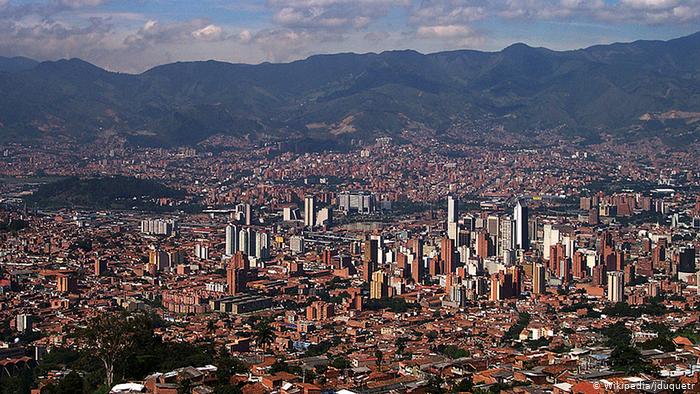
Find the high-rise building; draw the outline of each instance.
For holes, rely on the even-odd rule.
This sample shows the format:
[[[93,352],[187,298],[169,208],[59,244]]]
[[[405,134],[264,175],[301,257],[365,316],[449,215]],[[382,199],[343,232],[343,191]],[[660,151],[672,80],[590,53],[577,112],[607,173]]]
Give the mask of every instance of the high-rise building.
[[[452,240],[448,238],[446,238],[441,241],[441,258],[444,263],[445,267],[445,273],[448,274],[454,273],[456,270],[456,261],[454,244]]]
[[[239,239],[238,250],[249,256],[254,256],[256,252],[257,239],[257,235],[255,230],[251,228],[246,228],[246,229],[239,231]]]
[[[533,269],[533,285],[532,294],[544,294],[546,289],[545,274],[545,268],[543,264],[539,263],[535,263]]]
[[[480,258],[485,259],[491,255],[491,245],[490,238],[487,233],[483,232],[478,232],[476,240],[476,253]]]
[[[244,206],[245,225],[250,226],[252,223],[252,216],[253,216],[251,204],[246,203]]]
[[[239,237],[238,230],[237,226],[228,224],[226,227],[225,232],[225,254],[228,256],[233,256],[238,250],[238,243]]]
[[[502,300],[504,298],[503,296],[502,287],[499,279],[498,274],[493,274],[490,279],[490,293],[489,300],[494,301]]]
[[[459,215],[459,205],[458,198],[452,194],[447,197],[448,208],[447,206],[447,223],[457,223]]]
[[[28,314],[20,314],[16,316],[16,331],[24,333],[32,330],[33,322],[33,316]]]
[[[376,269],[378,264],[379,245],[379,241],[375,239],[365,240],[363,254],[363,279],[368,282],[371,276]]]
[[[343,192],[338,195],[339,206],[341,211],[347,213],[355,212],[361,214],[369,214],[375,210],[376,200],[375,196],[368,192]]]
[[[417,255],[413,255],[413,260],[411,260],[411,279],[413,279],[413,283],[421,283],[425,274],[423,266],[423,258]]]
[[[315,200],[315,196],[311,195],[307,195],[304,200],[305,216],[304,215],[305,227],[313,228],[316,224],[316,215]]]
[[[270,250],[269,252],[270,244],[270,234],[266,231],[257,231],[255,237],[256,241],[255,242],[255,258],[262,260],[267,260],[270,256]]]
[[[318,211],[316,223],[319,226],[331,227],[333,224],[333,212],[332,207],[328,206],[323,208]]]
[[[522,205],[520,201],[518,200],[514,209],[514,216],[515,234],[514,241],[517,248],[525,250],[529,250],[528,215],[528,208]]]
[[[498,237],[499,235],[496,254],[502,255],[504,251],[514,249],[513,236],[514,232],[513,219],[509,216],[505,216],[500,218],[500,222],[498,228],[499,232]]]
[[[615,271],[613,272],[607,272],[607,297],[609,301],[617,303],[618,302],[623,302],[624,298],[624,272]]]
[[[107,261],[96,257],[94,260],[94,275],[97,276],[104,276],[107,272]]]
[[[447,231],[448,237],[449,239],[454,241],[456,244],[459,243],[460,228],[459,223],[455,222],[450,222],[452,223],[447,223]]]
[[[77,293],[78,289],[77,278],[73,272],[65,272],[57,274],[57,291],[61,293]]]
[[[153,235],[159,235],[168,236],[172,236],[177,229],[177,222],[173,220],[155,219],[143,219],[140,224],[142,234]]]
[[[385,273],[379,270],[372,273],[370,284],[370,299],[379,299],[387,297],[388,291],[387,282]]]
[[[240,294],[246,287],[247,277],[247,273],[249,265],[247,261],[247,257],[240,252],[237,252],[235,256],[231,260],[227,268],[227,284],[228,294],[233,295]]]
[[[297,254],[306,252],[305,251],[304,242],[303,236],[295,235],[290,237],[290,249],[293,253],[297,253]]]

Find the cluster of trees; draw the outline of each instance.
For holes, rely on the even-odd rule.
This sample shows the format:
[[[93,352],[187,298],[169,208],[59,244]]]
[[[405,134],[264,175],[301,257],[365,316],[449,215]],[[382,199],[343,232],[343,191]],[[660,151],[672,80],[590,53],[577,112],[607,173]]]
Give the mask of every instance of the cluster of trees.
[[[377,310],[388,309],[392,311],[392,312],[401,313],[408,311],[410,309],[419,307],[419,304],[411,304],[407,303],[405,299],[400,297],[393,297],[389,298],[373,299],[369,300],[366,306],[368,310]]]
[[[656,297],[649,300],[649,302],[645,304],[633,307],[624,302],[620,302],[607,306],[603,309],[602,314],[617,317],[639,317],[643,315],[661,316],[668,312],[667,308],[661,303],[662,299],[658,297]]]
[[[130,209],[134,204],[144,207],[154,205],[145,202],[145,200],[164,197],[177,198],[184,198],[184,192],[172,189],[155,181],[121,176],[113,177],[87,178],[70,177],[54,182],[41,185],[33,195],[27,198],[28,202],[42,206],[54,207],[75,206],[101,208]]]
[[[455,345],[444,345],[440,344],[442,345],[438,345],[437,350],[440,353],[452,359],[456,359],[468,357],[470,355],[468,351]]]
[[[643,359],[641,355],[640,350],[631,344],[632,333],[621,321],[612,325],[605,327],[601,332],[606,338],[606,346],[612,348],[612,352],[610,356],[610,362],[613,368],[629,374],[650,373],[654,373],[654,367]]]
[[[528,313],[524,312],[519,314],[517,323],[510,327],[508,331],[504,334],[503,340],[505,341],[518,339],[519,335],[522,331],[524,329],[530,324],[531,317]]]
[[[16,232],[28,227],[28,222],[24,220],[18,219],[10,219],[6,221],[0,221],[0,232]]]
[[[0,379],[0,394],[19,394],[29,393],[31,387],[36,386],[38,377],[52,370],[69,370],[73,372],[45,389],[52,394],[107,393],[112,386],[121,381],[141,380],[150,373],[161,371],[168,371],[187,366],[217,365],[218,369],[219,385],[215,388],[217,393],[240,393],[239,387],[228,385],[228,378],[234,373],[244,373],[249,369],[239,360],[231,356],[226,349],[216,349],[209,344],[196,344],[165,342],[153,331],[163,323],[156,316],[144,314],[130,314],[123,312],[99,314],[88,320],[86,326],[75,333],[79,348],[57,348],[48,353],[37,368],[11,378],[5,377]],[[270,343],[273,337],[264,322],[256,333],[261,343]]]

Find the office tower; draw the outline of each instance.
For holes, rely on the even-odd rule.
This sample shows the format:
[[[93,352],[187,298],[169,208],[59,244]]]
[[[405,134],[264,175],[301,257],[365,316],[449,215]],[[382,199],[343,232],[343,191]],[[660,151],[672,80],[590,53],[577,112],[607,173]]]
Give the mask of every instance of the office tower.
[[[140,224],[142,234],[153,235],[157,235],[170,236],[174,234],[177,229],[177,222],[173,220],[155,219],[143,219]]]
[[[321,301],[313,301],[306,309],[306,319],[312,321],[323,321],[328,319],[334,316],[334,308],[333,304]]]
[[[240,252],[237,252],[230,261],[227,268],[227,284],[228,294],[233,295],[239,294],[245,290],[247,282],[247,275],[249,267],[249,263],[247,257]]]
[[[564,284],[566,284],[570,283],[571,279],[571,259],[567,258],[561,258],[559,261],[559,276]]]
[[[455,222],[450,222],[452,223],[447,223],[447,230],[448,238],[452,240],[457,244],[459,242],[460,228],[459,223]]]
[[[69,272],[70,273],[59,273],[57,276],[57,291],[61,293],[77,293],[78,291],[77,279],[73,273]]]
[[[452,194],[447,197],[448,208],[447,206],[447,223],[457,223],[459,214],[459,206],[458,198]]]
[[[501,254],[507,250],[514,249],[513,236],[514,232],[513,219],[509,216],[505,216],[500,219],[499,228],[499,237],[497,245],[497,254]]]
[[[500,235],[500,220],[499,216],[495,215],[490,215],[487,217],[486,226],[486,231],[487,231],[489,235],[499,237]]]
[[[414,238],[416,239],[411,240],[411,249],[415,255],[418,260],[422,261],[423,257],[423,240],[419,238]]]
[[[375,210],[376,200],[375,196],[368,192],[343,192],[338,196],[339,206],[342,212],[347,213],[369,214]]]
[[[183,253],[179,250],[174,250],[167,252],[168,259],[168,263],[169,267],[173,267],[179,264],[181,264],[185,262],[185,257]]]
[[[299,220],[300,216],[298,208],[287,207],[283,207],[283,221],[294,221]]]
[[[246,255],[239,251],[233,257],[230,261],[234,268],[241,269],[247,271],[250,269],[250,261],[247,255]]]
[[[304,200],[305,215],[304,218],[306,227],[313,228],[316,223],[315,221],[316,217],[315,200],[315,196],[311,195],[307,195]]]
[[[248,227],[249,226],[252,224],[252,216],[253,216],[252,212],[252,208],[251,204],[246,203],[244,206],[245,223]]]
[[[490,279],[490,292],[489,301],[496,301],[504,299],[503,295],[501,283],[498,274],[493,274]]]
[[[257,259],[264,260],[268,259],[270,256],[269,252],[270,240],[270,236],[268,232],[264,231],[259,231],[261,232],[256,232],[255,237],[255,256]]]
[[[529,250],[528,217],[528,208],[522,205],[520,201],[518,200],[514,209],[515,240],[515,246],[520,249]]]
[[[476,240],[476,253],[480,258],[485,259],[490,256],[490,239],[487,233],[483,232],[478,232]]]
[[[318,211],[316,223],[319,226],[324,226],[330,228],[333,224],[333,212],[332,207],[325,207]]]
[[[560,274],[560,266],[559,264],[561,260],[565,258],[565,252],[563,244],[559,243],[550,246],[549,261],[549,267],[550,271],[555,273],[558,277]]]
[[[590,211],[589,209],[588,220],[588,224],[593,226],[598,225],[600,221],[599,217],[599,213],[598,209],[591,209]]]
[[[424,269],[423,260],[421,256],[414,255],[411,264],[411,275],[413,282],[417,284],[421,282],[424,275]]]
[[[306,252],[305,251],[304,240],[302,236],[295,235],[290,237],[290,250],[294,253],[298,254]]]
[[[159,249],[154,250],[149,250],[149,265],[153,267],[158,271],[164,270],[170,267],[170,260],[167,252]]]
[[[16,330],[19,332],[25,333],[32,330],[33,322],[33,316],[28,314],[20,314],[16,316]]]
[[[238,250],[249,256],[255,255],[256,247],[256,232],[251,228],[246,228],[246,229],[239,231],[239,241]]]
[[[580,279],[584,278],[588,276],[587,271],[586,256],[580,251],[576,251],[573,256],[572,261],[572,274],[575,279]]]
[[[377,267],[378,263],[378,254],[379,244],[378,240],[375,239],[365,240],[363,254],[363,278],[365,281],[369,281],[370,277]]]
[[[238,249],[238,244],[239,236],[237,226],[228,224],[226,227],[225,232],[225,256],[233,256]]]
[[[623,272],[616,271],[612,272],[607,272],[607,296],[609,301],[617,303],[618,302],[623,302],[624,298],[624,276]]]
[[[539,263],[535,263],[533,271],[533,294],[544,294],[546,286],[545,277],[545,268],[543,264]]]
[[[107,272],[107,261],[105,260],[100,259],[96,257],[94,260],[94,275],[97,276],[104,276]]]
[[[209,259],[209,248],[208,246],[201,243],[202,242],[197,242],[195,245],[195,257],[202,260],[206,260]]]
[[[383,271],[379,270],[372,273],[370,284],[370,299],[379,299],[387,297],[388,293],[388,289],[386,281],[386,276]]]
[[[448,274],[454,273],[456,270],[456,265],[455,250],[453,240],[446,238],[441,241],[441,259],[445,265],[445,273]]]

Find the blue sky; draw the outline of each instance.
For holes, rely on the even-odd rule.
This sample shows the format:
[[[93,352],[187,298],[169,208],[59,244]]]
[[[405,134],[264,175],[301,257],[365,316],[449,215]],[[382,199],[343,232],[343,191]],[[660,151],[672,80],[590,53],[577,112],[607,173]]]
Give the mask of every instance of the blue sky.
[[[669,39],[700,31],[700,0],[269,0],[199,0],[191,1],[155,0],[0,0],[0,56],[26,56],[41,60],[78,57],[112,70],[127,72],[140,72],[156,65],[176,61],[216,59],[224,61],[253,63],[290,61],[321,53],[348,52],[375,52],[394,49],[413,49],[423,52],[463,49],[498,50],[515,42],[558,49],[575,49],[595,44],[642,39]]]

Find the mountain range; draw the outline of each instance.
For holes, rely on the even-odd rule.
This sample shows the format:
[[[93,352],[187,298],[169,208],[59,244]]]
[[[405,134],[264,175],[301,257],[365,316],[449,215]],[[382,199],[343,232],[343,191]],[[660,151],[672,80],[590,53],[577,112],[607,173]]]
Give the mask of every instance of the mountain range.
[[[259,140],[316,139],[335,140],[370,139],[381,136],[399,137],[407,129],[433,133],[458,132],[469,138],[469,128],[458,128],[464,122],[483,121],[497,129],[522,135],[547,129],[587,137],[603,133],[626,138],[643,138],[660,135],[687,142],[700,140],[700,33],[667,41],[642,41],[595,46],[580,50],[558,51],[515,44],[497,52],[463,50],[426,54],[408,50],[378,53],[318,55],[290,63],[235,64],[215,61],[181,62],[159,66],[137,75],[110,72],[79,59],[39,62],[25,58],[0,58],[0,139],[22,141],[59,137],[83,141],[115,136],[143,145],[190,145],[218,136]]]

